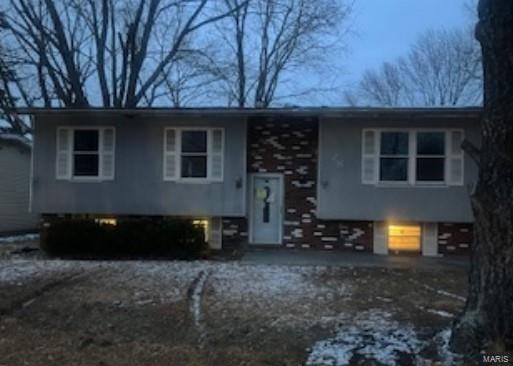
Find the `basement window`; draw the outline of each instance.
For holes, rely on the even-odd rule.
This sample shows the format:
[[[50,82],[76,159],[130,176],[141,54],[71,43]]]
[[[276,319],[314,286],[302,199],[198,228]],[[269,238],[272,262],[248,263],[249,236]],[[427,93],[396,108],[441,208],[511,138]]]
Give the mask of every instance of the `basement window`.
[[[209,221],[205,219],[197,219],[193,220],[193,225],[200,227],[204,230],[204,238],[207,243],[209,241],[209,237],[208,232],[209,234]]]
[[[96,217],[95,222],[101,225],[107,225],[116,226],[117,224],[117,219],[113,218],[97,218]]]
[[[394,252],[408,252],[412,253],[416,252],[420,252],[421,248],[421,229],[420,225],[397,225],[389,225],[388,230],[388,247],[389,251]]]

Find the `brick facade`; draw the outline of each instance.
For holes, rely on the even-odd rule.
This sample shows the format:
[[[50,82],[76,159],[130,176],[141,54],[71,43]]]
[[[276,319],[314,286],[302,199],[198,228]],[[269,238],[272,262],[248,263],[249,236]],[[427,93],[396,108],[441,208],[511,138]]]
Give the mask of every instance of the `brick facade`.
[[[371,222],[333,221],[320,220],[316,218],[317,165],[318,159],[318,121],[313,119],[270,119],[254,118],[249,121],[248,127],[247,168],[249,173],[283,173],[285,190],[284,195],[285,204],[283,230],[283,247],[287,248],[310,249],[372,251],[372,241],[373,231]],[[228,248],[237,241],[238,234],[233,231],[240,227],[244,235],[240,235],[241,244],[247,242],[247,223],[245,219],[223,219],[223,244],[226,239]]]
[[[366,221],[330,221],[315,219],[315,226],[313,234],[314,235],[313,246],[316,249],[326,249],[349,250],[373,252],[373,223]]]
[[[223,250],[232,251],[244,250],[247,244],[248,240],[248,226],[246,218],[222,218],[222,244]]]
[[[248,173],[281,173],[284,177],[284,199],[285,203],[283,223],[283,248],[300,249],[340,250],[373,252],[373,223],[369,221],[355,221],[321,220],[316,217],[317,171],[318,157],[318,122],[314,119],[253,118],[248,121],[247,167]],[[472,238],[472,224],[440,223],[438,227],[438,252],[443,255],[468,254]],[[246,218],[223,218],[223,249],[234,252],[246,249],[248,241],[248,223]]]
[[[473,240],[473,229],[472,224],[450,223],[440,223],[438,226],[438,253],[445,255],[468,255],[470,250],[470,246]]]

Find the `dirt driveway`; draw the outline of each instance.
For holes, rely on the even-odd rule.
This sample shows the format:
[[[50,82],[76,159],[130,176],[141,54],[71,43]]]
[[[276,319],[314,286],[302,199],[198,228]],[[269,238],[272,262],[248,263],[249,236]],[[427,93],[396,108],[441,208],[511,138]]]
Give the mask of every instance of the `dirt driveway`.
[[[240,263],[127,261],[118,262],[72,261],[9,258],[0,260],[0,365],[264,365],[429,364],[434,360],[453,361],[444,346],[452,316],[462,308],[466,287],[466,276],[462,268],[430,270],[263,265],[249,265]]]

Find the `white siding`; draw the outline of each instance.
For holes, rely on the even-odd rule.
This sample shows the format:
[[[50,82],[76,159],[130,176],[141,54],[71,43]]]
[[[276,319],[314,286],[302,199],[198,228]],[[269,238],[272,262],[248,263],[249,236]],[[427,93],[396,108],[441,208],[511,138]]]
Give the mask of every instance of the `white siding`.
[[[38,216],[34,214],[29,213],[29,196],[30,174],[30,152],[11,144],[5,144],[0,141],[0,233],[36,229],[38,222]]]

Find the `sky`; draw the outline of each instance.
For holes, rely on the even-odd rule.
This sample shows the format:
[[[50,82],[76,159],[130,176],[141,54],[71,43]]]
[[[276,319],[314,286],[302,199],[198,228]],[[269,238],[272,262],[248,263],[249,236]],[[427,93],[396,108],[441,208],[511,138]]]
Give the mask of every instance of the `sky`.
[[[366,68],[378,67],[385,61],[391,61],[406,54],[410,46],[419,34],[426,30],[434,28],[449,28],[468,25],[473,21],[471,13],[464,7],[472,0],[355,0],[352,27],[354,34],[348,40],[348,48],[344,63],[344,68],[347,74],[345,78],[348,83],[355,83]]]
[[[399,57],[407,54],[411,46],[422,32],[432,29],[462,27],[475,22],[469,10],[464,7],[476,2],[476,0],[343,0],[354,1],[354,8],[349,20],[351,32],[345,39],[345,51],[336,50],[328,62],[330,66],[319,75],[306,69],[302,74],[292,74],[287,78],[291,84],[282,81],[283,88],[282,93],[283,99],[275,101],[279,104],[316,105],[340,105],[346,103],[343,91],[351,91],[355,89],[365,69],[379,67],[384,61],[393,61]],[[314,87],[312,92],[294,97],[294,92],[311,89],[313,85],[327,92],[316,92]],[[224,99],[219,102],[222,106],[226,102]],[[99,104],[99,96],[94,103]],[[216,99],[213,104],[218,104]]]

